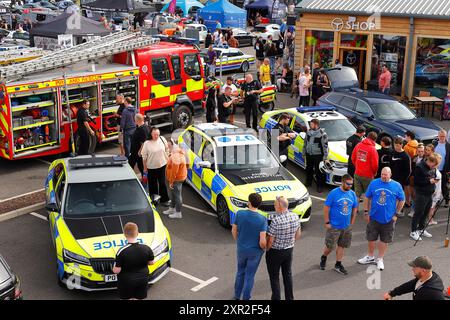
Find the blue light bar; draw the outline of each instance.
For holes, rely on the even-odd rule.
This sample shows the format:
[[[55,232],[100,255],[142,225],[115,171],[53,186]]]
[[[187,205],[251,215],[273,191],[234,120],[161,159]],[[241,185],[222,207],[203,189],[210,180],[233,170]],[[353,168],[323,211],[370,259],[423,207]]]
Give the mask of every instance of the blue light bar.
[[[118,155],[119,156],[94,156],[86,158],[73,158],[68,160],[68,164],[70,168],[74,169],[85,168],[102,167],[117,166],[121,166],[128,163],[128,161],[126,157]]]
[[[336,108],[333,106],[312,106],[308,107],[299,107],[298,106],[297,111],[301,113],[312,112],[332,111],[336,111]]]

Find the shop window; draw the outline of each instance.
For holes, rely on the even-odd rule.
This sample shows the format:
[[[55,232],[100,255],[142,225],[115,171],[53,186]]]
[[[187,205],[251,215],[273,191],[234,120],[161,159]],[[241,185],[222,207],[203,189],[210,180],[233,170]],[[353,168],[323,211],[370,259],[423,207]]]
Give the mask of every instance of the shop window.
[[[414,95],[417,96],[420,91],[427,91],[432,96],[443,98],[447,96],[450,67],[450,39],[422,38],[418,38],[417,49],[417,54],[415,70],[415,78]]]
[[[153,78],[159,82],[162,82],[170,80],[170,72],[167,61],[165,58],[154,58],[156,59],[152,59],[152,72]]]
[[[305,45],[305,52],[303,65],[307,65],[312,66],[317,62],[321,68],[328,68],[333,66],[333,59],[334,33],[327,31],[318,31],[306,30]]]
[[[192,77],[195,76],[199,76],[201,75],[200,68],[199,60],[197,55],[195,54],[189,54],[184,56],[184,67],[185,71],[188,75]]]
[[[352,34],[341,33],[341,42],[340,46],[343,47],[362,48],[366,48],[367,46],[367,42],[368,36],[366,35],[350,33]]]
[[[391,94],[401,96],[401,91],[403,83],[403,75],[405,59],[406,37],[400,36],[374,35],[374,41],[372,58],[371,69],[371,80],[367,83],[369,91],[370,90],[378,91],[378,80],[381,74],[381,70],[383,66],[386,66],[391,74]]]

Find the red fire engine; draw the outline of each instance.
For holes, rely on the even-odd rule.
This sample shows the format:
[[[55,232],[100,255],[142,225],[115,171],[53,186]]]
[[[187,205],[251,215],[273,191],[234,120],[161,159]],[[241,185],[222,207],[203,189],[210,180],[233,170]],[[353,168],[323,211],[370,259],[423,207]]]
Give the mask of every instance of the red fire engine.
[[[163,41],[130,31],[123,31],[39,58],[19,64],[0,68],[0,157],[11,160],[59,154],[70,151],[71,141],[71,129],[76,143],[77,139],[76,114],[83,100],[87,98],[90,102],[89,114],[94,121],[91,125],[96,133],[96,139],[99,143],[117,139],[117,105],[115,101],[117,93],[132,98],[140,113],[145,114],[150,123],[157,127],[172,126],[172,129],[185,128],[192,122],[192,117],[203,112],[202,100],[204,95],[204,72],[198,49],[192,45]]]

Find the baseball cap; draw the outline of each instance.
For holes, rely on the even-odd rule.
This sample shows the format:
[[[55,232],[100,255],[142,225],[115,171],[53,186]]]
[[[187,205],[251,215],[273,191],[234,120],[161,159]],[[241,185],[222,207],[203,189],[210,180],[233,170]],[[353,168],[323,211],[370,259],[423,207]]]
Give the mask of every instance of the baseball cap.
[[[420,257],[416,257],[413,261],[408,262],[408,265],[412,267],[422,268],[428,270],[432,269],[432,263],[430,258],[426,256],[418,256]]]

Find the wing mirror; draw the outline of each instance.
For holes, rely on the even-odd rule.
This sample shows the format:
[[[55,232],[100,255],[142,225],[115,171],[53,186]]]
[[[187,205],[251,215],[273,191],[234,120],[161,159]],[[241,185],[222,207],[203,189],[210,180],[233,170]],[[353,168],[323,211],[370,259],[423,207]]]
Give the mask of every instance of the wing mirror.
[[[281,155],[280,158],[280,162],[283,163],[286,161],[288,160],[286,159],[288,159],[286,155]]]
[[[150,197],[151,201],[154,205],[158,205],[160,202],[161,196],[157,194],[152,194]]]
[[[197,166],[201,168],[207,168],[211,169],[212,165],[210,161],[200,161],[202,162],[198,162]]]
[[[58,212],[59,209],[56,203],[47,203],[45,206],[46,210],[48,210],[50,212]]]

